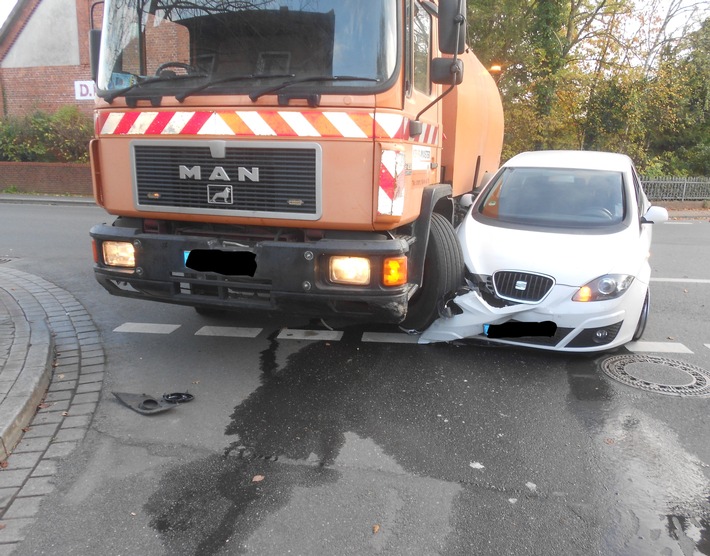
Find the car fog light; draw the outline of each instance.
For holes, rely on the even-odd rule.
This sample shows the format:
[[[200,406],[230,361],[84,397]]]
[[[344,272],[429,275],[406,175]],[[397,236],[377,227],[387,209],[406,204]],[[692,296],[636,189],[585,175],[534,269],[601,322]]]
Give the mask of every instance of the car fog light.
[[[133,244],[129,242],[103,241],[102,246],[103,258],[105,265],[128,268],[133,268],[136,266],[135,259],[135,250]]]
[[[338,284],[361,285],[368,285],[370,282],[370,263],[369,259],[361,257],[333,256],[329,262],[329,278],[331,282]]]
[[[600,342],[605,342],[609,334],[608,330],[604,329],[600,329],[595,332],[595,341]]]

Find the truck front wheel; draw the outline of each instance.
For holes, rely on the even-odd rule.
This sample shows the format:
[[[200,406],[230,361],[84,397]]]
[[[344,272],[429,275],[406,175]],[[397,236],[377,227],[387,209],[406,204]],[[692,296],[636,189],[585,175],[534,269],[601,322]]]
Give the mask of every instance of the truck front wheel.
[[[420,331],[425,329],[438,318],[438,302],[445,294],[457,290],[464,282],[464,265],[462,252],[454,229],[449,220],[442,215],[434,212],[431,218],[429,238],[424,265],[423,284],[410,300],[406,317],[401,324],[403,328]]]

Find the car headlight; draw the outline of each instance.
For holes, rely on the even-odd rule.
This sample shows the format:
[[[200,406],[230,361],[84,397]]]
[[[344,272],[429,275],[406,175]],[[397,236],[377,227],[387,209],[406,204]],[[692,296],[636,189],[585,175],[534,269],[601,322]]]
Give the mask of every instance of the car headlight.
[[[602,301],[616,298],[624,294],[626,290],[630,287],[634,279],[634,276],[623,274],[609,274],[597,278],[582,286],[573,297],[572,300],[579,302]]]

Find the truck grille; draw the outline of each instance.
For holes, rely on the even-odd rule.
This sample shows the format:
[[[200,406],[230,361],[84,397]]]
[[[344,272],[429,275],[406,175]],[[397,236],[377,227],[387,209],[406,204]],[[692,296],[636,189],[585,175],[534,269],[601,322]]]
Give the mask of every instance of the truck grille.
[[[320,217],[321,165],[320,147],[313,143],[298,143],[199,141],[159,141],[141,140],[132,142],[135,199],[138,210],[187,213],[316,220]]]
[[[542,300],[548,293],[554,285],[554,280],[548,276],[537,274],[512,271],[499,271],[493,274],[493,284],[497,295],[504,299],[521,303],[536,303]]]

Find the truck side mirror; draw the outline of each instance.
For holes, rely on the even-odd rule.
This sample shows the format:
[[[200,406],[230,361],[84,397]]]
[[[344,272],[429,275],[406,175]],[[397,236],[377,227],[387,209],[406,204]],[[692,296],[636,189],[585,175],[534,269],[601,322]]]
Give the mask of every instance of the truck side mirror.
[[[431,61],[430,72],[430,78],[433,83],[447,85],[457,85],[462,83],[463,79],[463,61],[459,59],[443,58],[436,58]]]
[[[465,50],[466,24],[465,4],[460,0],[440,0],[438,7],[438,19],[439,51],[445,54],[462,54]]]
[[[98,65],[101,37],[101,30],[95,29],[91,29],[89,33],[90,65],[91,77],[94,82],[97,82],[98,72]]]

